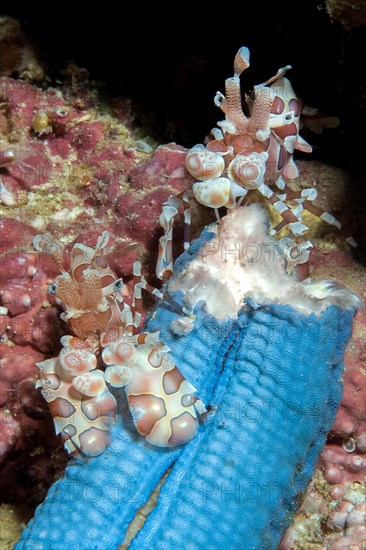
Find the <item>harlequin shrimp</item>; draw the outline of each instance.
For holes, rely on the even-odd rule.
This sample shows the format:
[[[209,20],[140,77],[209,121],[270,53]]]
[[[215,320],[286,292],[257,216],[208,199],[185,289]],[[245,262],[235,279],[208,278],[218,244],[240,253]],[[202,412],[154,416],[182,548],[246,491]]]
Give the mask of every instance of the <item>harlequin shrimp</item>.
[[[196,180],[192,189],[170,198],[164,205],[160,220],[165,233],[160,240],[159,257],[157,267],[157,276],[162,279],[170,275],[172,268],[172,234],[174,218],[180,206],[183,205],[185,226],[185,249],[189,249],[190,218],[189,200],[193,197],[201,204],[214,209],[219,220],[218,208],[223,207],[233,209],[241,204],[249,191],[255,191],[267,201],[283,219],[271,232],[272,236],[287,225],[290,235],[281,240],[280,244],[292,264],[302,264],[308,262],[310,244],[303,236],[308,228],[302,221],[302,212],[306,210],[339,229],[342,225],[332,214],[325,212],[313,203],[318,193],[313,187],[299,191],[291,189],[284,181],[296,178],[299,174],[293,159],[294,149],[310,154],[312,147],[299,135],[301,104],[285,74],[292,67],[288,65],[278,70],[277,74],[263,83],[255,86],[252,96],[246,96],[245,101],[249,116],[244,115],[241,95],[240,76],[249,66],[249,49],[242,46],[234,58],[234,76],[225,81],[225,96],[218,91],[213,102],[225,113],[225,119],[217,123],[219,128],[212,129],[204,144],[196,145],[188,151],[186,158],[186,169]],[[272,190],[273,184],[277,186],[279,194]],[[288,206],[290,201],[296,206]]]
[[[205,411],[204,404],[194,395],[195,389],[178,370],[169,354],[170,348],[159,340],[159,332],[139,332],[142,316],[141,290],[144,289],[156,296],[184,315],[190,312],[156,289],[149,285],[141,274],[141,264],[135,261],[133,269],[133,297],[131,306],[125,301],[130,292],[122,279],[117,277],[109,266],[104,254],[110,236],[105,231],[99,238],[94,248],[78,243],[74,244],[71,252],[69,273],[63,267],[63,255],[60,246],[48,235],[38,235],[33,239],[35,248],[51,257],[62,272],[49,286],[48,291],[64,309],[61,317],[70,327],[72,334],[61,338],[62,348],[58,357],[54,357],[37,364],[40,374],[37,384],[49,405],[57,433],[63,437],[66,450],[77,457],[81,455],[94,456],[102,453],[109,444],[110,428],[115,421],[116,400],[108,387],[125,388],[130,409],[136,429],[149,443],[162,447],[172,447],[186,443],[196,434],[201,416]]]

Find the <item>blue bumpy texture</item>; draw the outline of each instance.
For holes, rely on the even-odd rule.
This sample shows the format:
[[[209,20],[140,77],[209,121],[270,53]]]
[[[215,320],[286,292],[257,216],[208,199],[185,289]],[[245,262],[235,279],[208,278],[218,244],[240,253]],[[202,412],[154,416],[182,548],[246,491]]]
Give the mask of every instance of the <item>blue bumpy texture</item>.
[[[301,500],[301,495],[310,480],[327,433],[331,427],[341,398],[344,349],[351,334],[353,311],[330,306],[319,316],[304,316],[290,307],[271,304],[242,312],[237,320],[220,323],[205,313],[203,306],[197,308],[195,328],[188,336],[178,337],[171,333],[168,326],[177,315],[164,304],[159,304],[147,324],[147,330],[161,329],[161,338],[169,347],[179,369],[196,388],[200,398],[211,407],[211,413],[195,438],[185,446],[173,449],[163,449],[152,446],[134,432],[122,396],[119,405],[122,418],[112,430],[112,445],[104,454],[82,463],[70,462],[63,477],[54,484],[15,546],[15,550],[63,550],[67,548],[105,550],[117,549],[138,509],[143,505],[165,471],[172,468],[161,491],[158,503],[129,547],[133,550],[170,550],[174,548],[222,550],[275,550]],[[210,234],[207,230],[176,263],[175,270],[183,269]]]

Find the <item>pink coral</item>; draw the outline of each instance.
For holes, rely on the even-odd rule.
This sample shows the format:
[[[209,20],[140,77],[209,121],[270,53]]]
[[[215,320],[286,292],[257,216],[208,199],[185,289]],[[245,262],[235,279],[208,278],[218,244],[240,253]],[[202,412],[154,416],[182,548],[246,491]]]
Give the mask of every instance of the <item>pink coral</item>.
[[[364,479],[366,475],[366,375],[365,365],[366,345],[365,331],[366,317],[364,311],[359,311],[356,317],[354,325],[353,338],[348,348],[345,360],[344,389],[341,405],[333,428],[329,436],[329,442],[322,453],[320,461],[323,468],[325,477],[328,482],[334,484],[347,484],[351,482]]]
[[[41,262],[39,257],[32,252],[30,244],[34,229],[16,220],[4,219],[0,222],[3,238],[0,271],[2,286],[0,301],[4,313],[0,318],[1,331],[0,356],[0,454],[2,486],[4,497],[9,493],[14,499],[29,498],[29,490],[33,491],[33,497],[38,498],[34,489],[37,485],[53,477],[59,466],[62,455],[54,464],[47,465],[45,458],[51,448],[59,448],[59,443],[52,436],[52,424],[46,420],[47,415],[42,398],[35,389],[34,382],[37,372],[35,362],[45,358],[45,354],[54,348],[55,336],[59,336],[60,325],[57,310],[46,303],[46,283],[55,276],[55,266],[48,262]],[[38,448],[34,461],[25,461],[24,450],[28,454]],[[48,316],[47,323],[43,317]],[[19,476],[26,480],[22,482]]]
[[[133,239],[138,235],[146,249],[151,248],[157,240],[158,230],[161,234],[160,227],[157,222],[161,213],[162,204],[171,194],[175,195],[190,187],[194,179],[185,172],[185,164],[186,150],[174,144],[159,146],[149,162],[139,165],[129,173],[130,187],[130,192],[128,196],[120,195],[116,203],[116,213],[117,217],[114,229],[115,233],[127,235]]]
[[[356,481],[362,479],[366,472],[366,457],[359,453],[354,452],[348,453],[340,445],[335,445],[327,444],[321,456],[321,463],[324,464],[324,476],[327,481],[332,484],[342,483],[347,485],[350,481]]]
[[[90,166],[94,169],[113,159],[113,147],[99,147],[106,133],[105,122],[98,120],[93,120],[89,112],[70,106],[61,95],[51,88],[44,92],[28,83],[2,77],[0,81],[2,103],[7,107],[0,113],[0,126],[1,132],[11,145],[14,151],[14,161],[1,170],[3,183],[9,191],[16,193],[44,184],[61,176],[72,176],[72,168],[79,161],[83,162],[85,173]],[[120,148],[118,151],[120,168],[134,161],[134,156]],[[49,123],[42,131],[36,131],[32,122],[41,113]],[[67,167],[69,174],[64,173]]]
[[[360,312],[356,319],[352,346],[347,357],[346,366],[346,370],[344,378],[345,387],[341,404],[332,433],[336,436],[347,438],[352,437],[358,450],[362,452],[366,452],[366,374],[363,362],[366,355],[366,340],[364,336],[364,331],[366,323],[366,317],[365,312]]]

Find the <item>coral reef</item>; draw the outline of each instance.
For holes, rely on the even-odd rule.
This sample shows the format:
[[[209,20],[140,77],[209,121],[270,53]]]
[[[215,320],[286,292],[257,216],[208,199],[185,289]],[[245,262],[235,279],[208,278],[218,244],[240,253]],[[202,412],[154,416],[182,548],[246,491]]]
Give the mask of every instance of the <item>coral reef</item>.
[[[0,132],[0,190],[3,238],[0,265],[2,280],[1,313],[2,356],[5,362],[1,371],[1,419],[3,426],[1,480],[3,499],[19,502],[31,499],[34,504],[42,501],[47,488],[62,471],[66,462],[61,441],[55,437],[52,422],[44,402],[33,386],[38,370],[33,364],[57,352],[64,326],[59,320],[59,308],[46,293],[47,284],[57,275],[54,264],[36,255],[30,244],[35,233],[49,231],[67,248],[76,240],[93,244],[102,230],[109,230],[119,250],[113,257],[113,267],[121,277],[132,272],[132,261],[139,255],[152,275],[159,232],[158,221],[162,203],[169,195],[181,192],[192,185],[193,180],[185,170],[186,149],[174,144],[159,146],[153,154],[142,135],[131,129],[131,112],[126,103],[120,101],[113,112],[103,104],[88,80],[86,71],[69,67],[70,81],[58,88],[39,89],[25,82],[1,78]],[[354,335],[346,353],[345,391],[337,420],[319,463],[330,484],[323,484],[324,503],[334,509],[340,506],[350,481],[364,483],[365,473],[364,456],[365,411],[364,390],[365,316],[360,311],[356,317]],[[364,269],[352,259],[344,238],[352,233],[353,213],[349,202],[350,176],[340,170],[315,162],[296,161],[301,174],[295,185],[302,189],[316,182],[321,208],[336,214],[346,228],[341,234],[310,215],[304,215],[315,248],[311,255],[312,276],[317,278],[335,277],[364,297],[366,277]],[[314,514],[307,498],[288,536],[286,549],[304,548],[303,525],[309,526],[309,542],[314,545],[314,533],[321,532],[320,540],[333,536],[332,544],[342,544],[342,539],[348,532],[356,546],[362,538],[362,530],[350,531],[354,516],[361,517],[359,510],[334,534],[334,525],[323,521],[327,514]],[[193,206],[193,226],[197,232],[214,217],[208,210]],[[138,242],[138,250],[131,248],[127,256],[123,254],[124,247],[133,242]],[[178,244],[182,231],[178,224]]]
[[[145,148],[146,142],[134,138],[131,132],[106,110],[103,114],[97,112],[97,99],[89,89],[82,97],[78,85],[66,89],[64,94],[53,88],[43,91],[24,81],[2,78],[0,84],[1,104],[0,115],[1,147],[0,151],[3,156],[7,153],[7,160],[2,163],[0,158],[3,205],[15,208],[4,211],[8,217],[16,217],[16,208],[22,206],[22,220],[38,230],[59,231],[70,240],[70,227],[75,238],[83,232],[92,216],[100,230],[106,228],[113,234],[119,235],[127,243],[138,238],[145,249],[151,248],[161,209],[161,203],[172,193],[185,189],[191,181],[184,168],[185,150],[174,144],[159,147],[149,166],[141,166],[141,161],[151,156],[152,147]],[[46,117],[46,126],[41,130],[35,130],[35,120],[41,113]]]

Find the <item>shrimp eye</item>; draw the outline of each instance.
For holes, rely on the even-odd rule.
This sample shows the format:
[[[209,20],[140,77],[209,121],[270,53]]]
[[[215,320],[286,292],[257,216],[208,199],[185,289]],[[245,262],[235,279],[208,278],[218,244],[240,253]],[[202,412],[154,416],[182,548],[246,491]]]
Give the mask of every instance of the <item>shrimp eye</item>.
[[[48,285],[48,293],[52,295],[55,295],[57,291],[57,285],[53,283],[52,283]]]
[[[115,281],[114,285],[114,289],[117,293],[118,292],[123,289],[124,284],[122,280],[123,279],[119,279]]]

